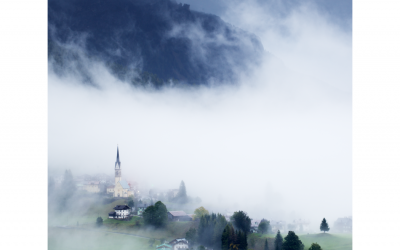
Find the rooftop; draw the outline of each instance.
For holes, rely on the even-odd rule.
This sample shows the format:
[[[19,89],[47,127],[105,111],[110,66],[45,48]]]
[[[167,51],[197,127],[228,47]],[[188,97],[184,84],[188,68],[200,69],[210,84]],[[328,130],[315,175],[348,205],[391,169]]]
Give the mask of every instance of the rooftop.
[[[118,182],[121,184],[121,185],[123,189],[130,189],[129,185],[128,184],[125,180],[122,180]]]
[[[123,210],[130,209],[130,207],[126,205],[117,205],[117,206],[113,208],[116,210]]]
[[[175,239],[171,241],[170,240],[170,244],[175,244],[180,242],[187,243],[189,242],[184,238],[178,238],[180,239]]]
[[[187,214],[183,211],[170,211],[168,212],[174,216],[187,216]]]
[[[172,246],[166,243],[164,243],[158,246],[156,246],[156,249],[163,249],[172,248]]]

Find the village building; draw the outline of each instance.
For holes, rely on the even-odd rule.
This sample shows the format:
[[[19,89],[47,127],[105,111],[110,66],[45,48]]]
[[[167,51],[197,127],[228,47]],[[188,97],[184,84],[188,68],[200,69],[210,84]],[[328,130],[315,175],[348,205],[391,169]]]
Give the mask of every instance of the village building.
[[[178,189],[172,189],[168,190],[168,191],[166,195],[168,199],[169,200],[170,200],[174,199],[177,195],[179,191]]]
[[[250,232],[255,233],[258,231],[258,227],[261,222],[261,220],[253,220],[252,218],[251,223]]]
[[[171,246],[172,246],[172,250],[178,250],[189,249],[189,245],[188,241],[184,238],[179,238],[181,239],[175,239],[169,242],[168,244]]]
[[[276,234],[278,230],[282,233],[286,231],[287,225],[285,221],[279,221],[271,220],[270,223],[271,230],[273,234]]]
[[[192,221],[192,217],[188,216],[184,211],[168,211],[168,219],[171,221]]]
[[[160,250],[172,250],[172,246],[166,243],[164,243],[155,247],[157,248],[155,249]]]
[[[106,190],[107,194],[114,194],[114,189],[115,185],[110,185],[108,186],[107,186]]]
[[[115,164],[115,183],[114,187],[112,186],[108,186],[107,189],[107,193],[109,194],[113,193],[113,197],[127,197],[134,196],[134,192],[129,185],[126,180],[122,180],[121,169],[121,163],[119,157],[119,149],[117,146],[117,156]]]
[[[195,214],[188,214],[186,215],[192,218],[192,220],[195,220]],[[200,218],[197,219],[200,220]]]
[[[85,190],[90,193],[99,193],[100,191],[100,182],[98,181],[90,181],[92,182],[87,182],[85,185]]]
[[[116,219],[125,219],[131,217],[131,208],[129,206],[125,205],[118,205],[113,209],[116,211],[109,213],[109,218]]]
[[[293,230],[301,232],[308,231],[309,231],[309,227],[310,223],[309,221],[305,221],[305,220],[300,219],[298,220],[294,220],[292,224],[291,225]]]
[[[121,180],[117,182],[114,188],[114,197],[128,197],[133,195],[132,191],[131,191],[129,186],[127,182],[125,180]]]
[[[77,190],[82,191],[86,191],[85,185],[81,183],[79,183],[76,185],[77,189]]]
[[[352,218],[351,216],[349,217],[339,218],[334,222],[333,231],[341,233],[351,233],[352,231]]]
[[[142,203],[142,204],[137,205],[137,215],[140,216],[142,215],[144,211],[149,205],[145,204]]]

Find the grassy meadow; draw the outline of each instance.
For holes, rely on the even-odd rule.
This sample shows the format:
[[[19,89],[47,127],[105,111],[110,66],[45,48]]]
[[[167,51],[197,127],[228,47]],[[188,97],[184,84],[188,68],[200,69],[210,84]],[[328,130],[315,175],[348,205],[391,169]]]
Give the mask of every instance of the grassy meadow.
[[[352,234],[337,234],[322,233],[318,234],[297,234],[304,245],[306,250],[310,247],[312,243],[317,243],[321,246],[323,250],[352,250]],[[264,250],[264,244],[267,237],[268,239],[269,249],[273,250],[273,244],[275,235],[262,235],[256,233],[248,235],[248,248],[255,250]],[[287,234],[282,234],[283,239]]]
[[[157,242],[151,247],[148,239],[139,238],[127,235],[113,234],[101,230],[95,231],[91,231],[76,229],[50,228],[48,234],[48,249],[51,250],[89,250],[93,249],[100,250],[111,250],[117,249],[121,250],[130,249],[141,249],[145,250],[155,249],[155,244],[160,243]]]

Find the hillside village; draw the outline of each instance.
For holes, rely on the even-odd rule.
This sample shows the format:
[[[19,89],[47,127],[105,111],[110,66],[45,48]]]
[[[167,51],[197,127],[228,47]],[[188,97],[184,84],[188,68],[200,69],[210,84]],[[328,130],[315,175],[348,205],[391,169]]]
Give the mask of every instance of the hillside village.
[[[72,205],[67,209],[66,199],[68,204],[73,204],[73,199],[83,199],[93,198],[98,202],[94,210],[103,212],[97,212],[96,220],[89,223],[76,222],[76,228],[92,227],[98,229],[126,226],[124,230],[141,230],[147,228],[143,235],[149,238],[149,249],[165,250],[192,249],[239,249],[266,249],[285,250],[283,235],[285,234],[298,240],[299,250],[304,250],[304,245],[296,234],[308,234],[316,229],[311,227],[309,221],[301,219],[291,221],[277,220],[270,218],[250,218],[245,211],[239,211],[220,213],[211,213],[205,208],[201,206],[201,201],[200,197],[192,198],[187,195],[183,180],[178,189],[161,190],[145,189],[136,182],[124,178],[120,158],[119,148],[117,146],[117,154],[114,169],[114,177],[106,174],[86,175],[73,177],[71,172],[67,170],[63,176],[51,176],[49,180],[49,203],[58,203],[64,205],[49,210],[72,210],[77,207]],[[352,233],[352,220],[350,216],[336,219],[330,232],[343,233]],[[163,229],[174,226],[174,232],[166,237],[162,237],[156,240],[148,230],[156,230],[158,235]],[[319,231],[328,232],[330,229],[324,218]],[[89,209],[85,214],[93,214]]]

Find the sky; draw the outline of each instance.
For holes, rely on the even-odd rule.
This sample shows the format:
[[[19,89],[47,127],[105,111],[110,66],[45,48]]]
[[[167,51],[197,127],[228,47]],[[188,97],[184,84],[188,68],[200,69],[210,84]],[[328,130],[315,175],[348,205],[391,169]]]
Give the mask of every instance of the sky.
[[[88,60],[87,64],[96,77],[99,88],[83,85],[73,74],[62,77],[55,75],[49,64],[49,115],[49,168],[63,170],[69,168],[75,174],[113,173],[117,144],[119,145],[123,177],[139,183],[144,186],[169,189],[178,187],[181,180],[185,181],[188,195],[202,198],[205,208],[217,212],[244,210],[253,218],[282,219],[286,220],[307,219],[316,224],[325,216],[332,223],[336,218],[352,215],[352,130],[351,82],[352,72],[352,30],[337,21],[319,7],[311,4],[293,4],[288,10],[262,2],[247,1],[243,2],[221,2],[204,5],[205,10],[215,8],[223,20],[258,36],[265,50],[271,53],[276,59],[265,63],[251,74],[243,74],[238,86],[203,87],[195,90],[169,89],[158,91],[136,89],[114,78],[101,63]]]

